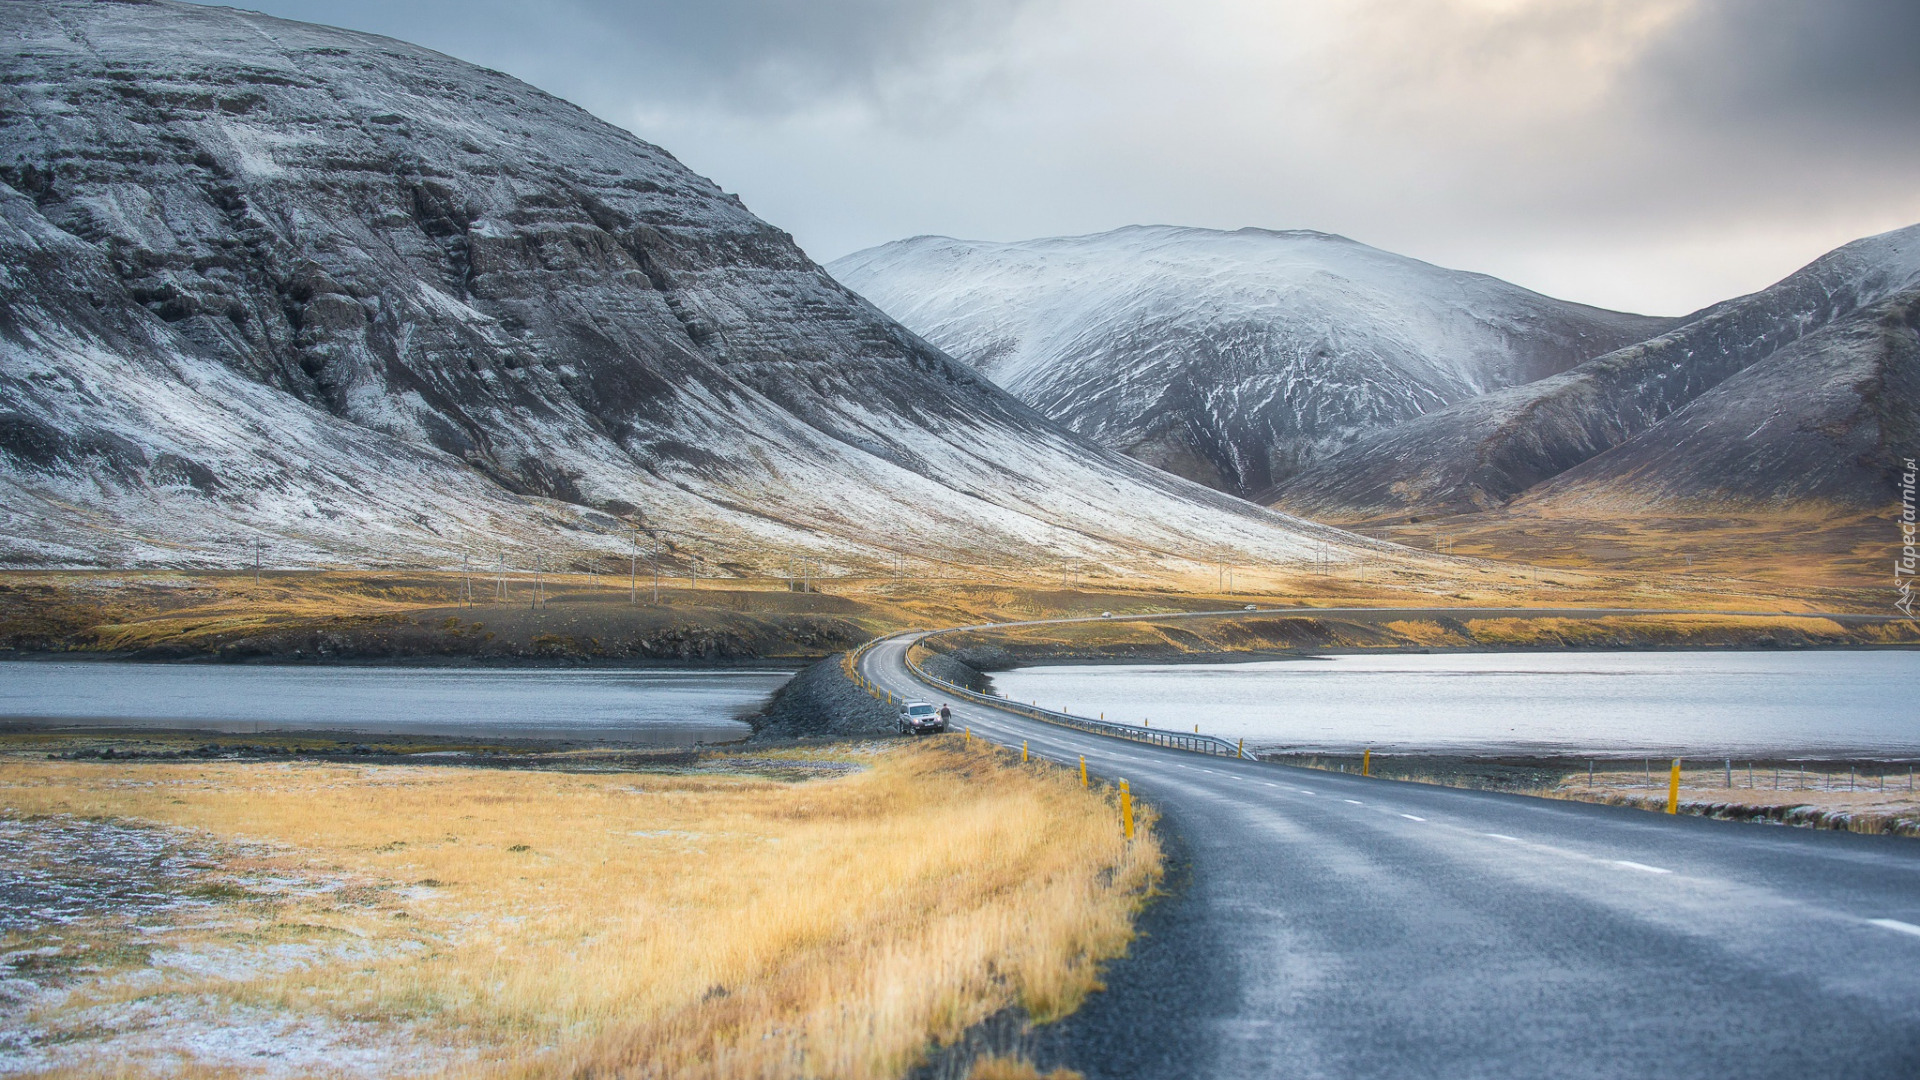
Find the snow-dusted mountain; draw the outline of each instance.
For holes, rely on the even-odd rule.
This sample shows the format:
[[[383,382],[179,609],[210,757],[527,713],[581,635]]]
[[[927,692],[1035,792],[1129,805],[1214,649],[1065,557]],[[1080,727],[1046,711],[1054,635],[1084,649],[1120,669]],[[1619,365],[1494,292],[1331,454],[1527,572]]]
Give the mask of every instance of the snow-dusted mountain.
[[[1062,560],[1132,562],[1160,555],[1280,560],[1363,541],[1247,505],[1142,466],[1065,431],[902,328],[812,264],[785,235],[661,150],[511,78],[392,40],[193,4],[54,1],[0,3],[0,497],[0,563],[238,563],[257,539],[274,563],[458,561],[460,549],[544,551],[550,564],[627,550],[622,516],[668,531],[676,550],[738,567],[772,567],[801,549],[852,565],[895,554],[1041,568]]]
[[[1222,490],[1254,496],[1352,440],[1465,399],[1553,374],[1666,329],[1672,322],[1561,302],[1484,275],[1451,271],[1323,233],[1134,226],[1098,235],[997,244],[921,236],[862,251],[829,264],[831,273],[919,334],[1059,422],[1111,448]]]
[[[1912,399],[1905,390],[1916,354],[1900,345],[1907,293],[1920,285],[1920,225],[1845,244],[1763,291],[1710,307],[1667,333],[1600,357],[1559,375],[1459,403],[1367,438],[1314,464],[1279,487],[1277,504],[1295,512],[1348,521],[1471,511],[1498,506],[1551,479],[1590,461],[1585,483],[1606,486],[1613,497],[1764,502],[1776,497],[1856,503],[1877,487],[1884,501],[1892,497],[1885,475],[1900,448],[1887,442],[1912,429]]]

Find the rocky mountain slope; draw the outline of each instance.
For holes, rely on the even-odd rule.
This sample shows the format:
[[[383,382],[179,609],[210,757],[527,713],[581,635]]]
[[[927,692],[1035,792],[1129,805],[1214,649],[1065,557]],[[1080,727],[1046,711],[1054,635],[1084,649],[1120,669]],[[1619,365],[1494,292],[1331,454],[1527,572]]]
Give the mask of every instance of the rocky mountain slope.
[[[46,2],[0,4],[0,266],[0,563],[197,564],[251,561],[256,542],[271,563],[459,563],[462,553],[549,564],[626,553],[628,519],[665,532],[672,556],[729,568],[774,568],[799,551],[848,565],[906,557],[1019,566],[1239,553],[1272,561],[1365,542],[1244,504],[1155,471],[1068,433],[884,316],[809,261],[788,237],[661,150],[509,77],[392,40],[186,3]]]
[[[995,244],[923,236],[859,252],[829,264],[833,274],[909,327],[1049,416],[1104,445],[1222,490],[1253,496],[1344,444],[1459,401],[1556,373],[1667,328],[1672,321],[1616,313],[1550,299],[1491,277],[1447,270],[1323,233],[1133,227],[1098,235]]]
[[[1908,289],[1841,318],[1728,377],[1647,430],[1527,490],[1519,501],[1536,509],[1578,503],[1589,509],[1609,504],[1621,510],[1683,510],[1696,506],[1759,508],[1814,504],[1841,510],[1881,510],[1898,497],[1895,482],[1903,457],[1920,452],[1920,288]]]
[[[1920,285],[1920,225],[1847,244],[1765,290],[1709,308],[1662,335],[1589,361],[1565,373],[1461,402],[1357,442],[1278,485],[1275,505],[1331,520],[1355,521],[1469,512],[1501,505],[1538,485],[1590,461],[1589,483],[1604,475],[1617,495],[1630,477],[1646,496],[1759,499],[1771,491],[1847,503],[1886,483],[1866,475],[1889,465],[1887,440],[1908,429],[1911,352],[1902,344],[1906,291]]]

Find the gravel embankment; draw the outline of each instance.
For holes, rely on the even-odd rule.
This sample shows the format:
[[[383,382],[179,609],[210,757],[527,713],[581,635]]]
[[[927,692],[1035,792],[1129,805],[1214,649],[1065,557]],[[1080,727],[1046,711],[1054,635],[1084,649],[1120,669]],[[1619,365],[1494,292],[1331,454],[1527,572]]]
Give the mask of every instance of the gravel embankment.
[[[942,653],[930,652],[920,661],[921,668],[933,677],[978,693],[990,693],[992,689],[991,679],[978,670],[955,658]]]
[[[849,680],[841,668],[842,654],[835,654],[810,666],[783,686],[762,714],[748,718],[756,740],[829,737],[840,738],[896,735],[894,708],[868,694]]]

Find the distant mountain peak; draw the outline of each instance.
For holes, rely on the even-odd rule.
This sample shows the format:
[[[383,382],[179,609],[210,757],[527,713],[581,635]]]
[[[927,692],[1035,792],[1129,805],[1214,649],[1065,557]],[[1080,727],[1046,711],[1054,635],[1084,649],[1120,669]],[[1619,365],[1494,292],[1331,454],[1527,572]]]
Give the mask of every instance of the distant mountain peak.
[[[1169,225],[1134,225],[1090,235],[995,243],[922,236],[862,251],[833,262],[828,270],[906,325],[1052,418],[1105,445],[1227,492],[1253,496],[1356,438],[1481,393],[1548,375],[1666,328],[1669,322],[1557,301],[1487,276],[1448,270],[1322,231],[1245,228],[1230,231]]]

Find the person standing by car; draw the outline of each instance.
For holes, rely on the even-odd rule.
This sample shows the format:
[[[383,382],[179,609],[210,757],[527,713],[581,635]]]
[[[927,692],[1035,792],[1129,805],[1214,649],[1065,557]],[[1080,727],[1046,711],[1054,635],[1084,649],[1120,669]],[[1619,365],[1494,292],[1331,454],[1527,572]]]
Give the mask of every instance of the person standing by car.
[[[951,716],[951,711],[946,703],[942,703],[938,713],[942,728],[945,729],[949,724]]]

